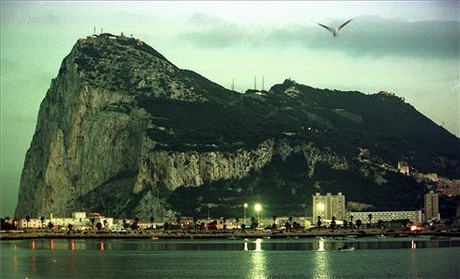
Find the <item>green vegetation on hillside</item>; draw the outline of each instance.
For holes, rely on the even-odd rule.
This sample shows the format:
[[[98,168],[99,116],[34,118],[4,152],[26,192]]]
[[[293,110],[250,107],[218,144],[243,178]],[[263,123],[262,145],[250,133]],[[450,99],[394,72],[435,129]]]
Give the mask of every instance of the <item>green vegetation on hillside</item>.
[[[168,203],[177,211],[185,216],[207,217],[209,207],[209,213],[212,218],[238,216],[242,215],[244,203],[262,203],[264,210],[264,216],[301,216],[312,214],[312,196],[317,192],[324,194],[341,192],[346,195],[347,201],[353,201],[372,205],[374,210],[415,210],[421,208],[423,204],[423,185],[417,183],[413,178],[394,173],[383,173],[384,178],[389,181],[381,185],[377,184],[372,176],[363,176],[359,169],[341,170],[334,170],[325,164],[318,164],[312,177],[307,176],[305,170],[305,161],[301,156],[295,155],[284,161],[277,157],[271,164],[243,179],[239,180],[234,179],[214,182],[198,187],[179,187],[168,196]],[[373,170],[378,174],[378,170]]]

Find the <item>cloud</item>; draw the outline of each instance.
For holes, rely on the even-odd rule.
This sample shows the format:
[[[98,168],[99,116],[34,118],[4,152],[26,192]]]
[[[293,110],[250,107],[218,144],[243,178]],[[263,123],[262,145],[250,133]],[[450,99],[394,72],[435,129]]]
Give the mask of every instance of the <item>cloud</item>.
[[[355,55],[363,55],[384,56],[388,55],[445,58],[457,58],[459,55],[459,21],[424,21],[412,22],[401,20],[364,17],[355,19],[350,25],[344,28],[342,35],[339,39],[343,40],[343,48],[347,53]],[[325,46],[323,41],[321,46]]]
[[[222,20],[222,19],[210,16],[204,13],[194,13],[187,21],[188,26],[190,26],[190,30],[181,35],[181,39],[184,39],[201,47],[218,48],[225,48],[243,44],[250,42],[250,33],[241,26]]]
[[[208,48],[225,48],[238,46],[247,47],[285,48],[294,47],[301,47],[311,49],[330,50],[339,51],[354,56],[381,56],[430,57],[448,59],[459,57],[459,21],[420,21],[412,22],[402,19],[395,19],[375,17],[370,16],[354,18],[352,22],[342,29],[338,37],[334,38],[331,33],[314,23],[303,25],[267,26],[249,26],[242,23],[233,23],[201,13],[192,16],[188,21],[188,29],[180,36],[191,43]],[[323,24],[334,26],[339,25],[340,21],[331,23],[323,22]]]

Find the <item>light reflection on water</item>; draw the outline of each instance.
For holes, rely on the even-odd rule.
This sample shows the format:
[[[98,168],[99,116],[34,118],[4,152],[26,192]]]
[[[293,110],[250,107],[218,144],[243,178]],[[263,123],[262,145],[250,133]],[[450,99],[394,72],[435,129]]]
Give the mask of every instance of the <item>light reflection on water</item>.
[[[328,258],[325,252],[327,251],[325,248],[325,240],[322,236],[318,240],[317,245],[314,246],[314,250],[316,251],[313,262],[314,271],[313,272],[313,278],[318,279],[328,279],[330,278],[329,271],[330,270]]]
[[[306,251],[310,250],[317,251],[330,251],[337,250],[345,246],[355,247],[359,250],[378,249],[420,249],[429,248],[460,247],[460,238],[456,238],[441,240],[419,239],[410,238],[377,240],[372,238],[366,238],[355,240],[338,240],[325,238],[311,239],[259,239],[221,240],[104,240],[88,239],[66,240],[62,239],[52,240],[41,239],[33,240],[7,241],[1,241],[2,248],[10,250],[28,250],[32,251],[53,250],[68,250],[72,251],[87,250],[100,250],[101,252],[114,250],[157,251],[167,251],[188,250],[192,251],[211,250],[229,250],[260,251],[299,250]]]
[[[372,238],[339,241],[327,238],[325,239],[275,239],[221,240],[117,240],[78,239],[72,240],[57,239],[52,241],[44,239],[0,242],[1,259],[0,278],[174,278],[318,278],[398,278],[402,273],[407,278],[460,278],[459,266],[453,263],[460,262],[460,238],[453,238],[449,240],[435,240],[412,238],[379,240]],[[356,247],[356,251],[343,253],[337,250],[345,245]]]
[[[324,247],[324,239],[321,237],[319,240],[318,244],[318,248],[317,251],[321,252],[326,251]]]
[[[314,278],[319,279],[326,279],[330,278],[329,273],[330,268],[329,265],[328,258],[327,254],[321,251],[322,250],[317,250],[319,251],[315,253],[314,262],[314,268],[315,266],[314,273]]]
[[[268,274],[266,274],[267,270],[266,265],[266,253],[263,252],[262,248],[262,244],[263,240],[261,239],[257,239],[253,242],[255,242],[255,250],[251,252],[251,265],[250,267],[251,269],[249,273],[248,278],[253,279],[263,279],[268,278]]]
[[[409,253],[408,261],[406,262],[408,271],[408,277],[411,278],[419,278],[420,276],[418,266],[420,264],[416,255],[415,251],[411,252],[413,253]],[[416,249],[415,243],[412,244],[414,245],[412,249]]]

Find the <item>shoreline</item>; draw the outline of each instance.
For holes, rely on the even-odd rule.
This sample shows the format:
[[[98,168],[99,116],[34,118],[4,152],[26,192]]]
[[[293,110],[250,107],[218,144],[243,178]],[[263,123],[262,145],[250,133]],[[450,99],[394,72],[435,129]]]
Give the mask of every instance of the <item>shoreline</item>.
[[[376,237],[380,236],[391,237],[428,237],[432,238],[443,237],[460,237],[460,232],[432,232],[390,231],[383,231],[379,229],[349,230],[333,231],[321,229],[317,230],[298,230],[289,232],[283,231],[263,231],[259,230],[253,231],[230,230],[226,231],[201,231],[173,230],[169,231],[157,230],[130,231],[126,232],[90,231],[77,232],[67,231],[51,231],[45,230],[23,231],[0,231],[0,241],[13,240],[36,239],[150,239],[154,240],[177,239],[228,239],[273,238],[301,238],[332,237],[350,239],[364,237]]]

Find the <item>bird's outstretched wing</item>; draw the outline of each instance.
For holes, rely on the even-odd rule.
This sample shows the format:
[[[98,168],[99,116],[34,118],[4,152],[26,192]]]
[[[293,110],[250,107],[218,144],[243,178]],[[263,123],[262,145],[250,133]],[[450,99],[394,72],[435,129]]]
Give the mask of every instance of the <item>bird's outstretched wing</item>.
[[[339,30],[349,23],[350,22],[353,20],[351,19],[347,21],[343,23],[343,24],[338,27],[338,31]]]
[[[334,33],[334,29],[325,25],[324,25],[320,23],[316,23],[319,25],[325,28],[329,31],[333,33]]]

